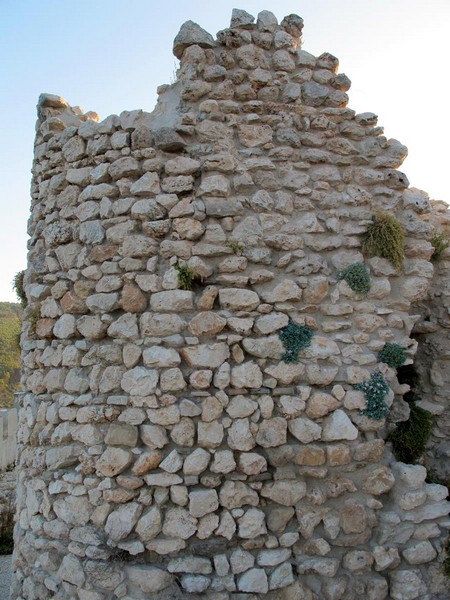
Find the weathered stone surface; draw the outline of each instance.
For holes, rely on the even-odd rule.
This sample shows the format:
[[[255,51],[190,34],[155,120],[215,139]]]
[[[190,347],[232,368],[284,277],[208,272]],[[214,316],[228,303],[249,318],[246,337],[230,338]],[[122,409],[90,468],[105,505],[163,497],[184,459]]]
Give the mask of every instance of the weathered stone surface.
[[[173,54],[180,60],[185,49],[193,45],[197,45],[203,48],[212,48],[215,44],[214,40],[211,35],[201,28],[199,25],[192,21],[187,21],[182,25],[180,30],[175,38],[173,46]]]
[[[96,466],[97,470],[106,477],[112,477],[122,472],[129,466],[132,461],[131,451],[120,448],[108,447],[103,453],[97,461]]]
[[[355,440],[358,436],[358,430],[351,422],[349,418],[344,411],[338,409],[325,419],[323,427],[322,439],[326,441],[347,440]]]
[[[217,343],[215,344],[207,344],[196,346],[181,348],[181,354],[183,358],[189,366],[197,368],[215,368],[219,367],[228,359],[230,352],[226,343]]]
[[[268,583],[267,576],[264,569],[259,569],[255,568],[249,570],[240,577],[238,581],[238,590],[245,592],[259,593],[266,594],[268,590]]]
[[[117,542],[124,539],[129,535],[137,521],[142,511],[142,506],[135,502],[120,506],[109,515],[105,525],[105,531],[111,540]]]
[[[142,592],[146,594],[159,592],[166,589],[172,584],[173,580],[172,576],[164,570],[150,565],[132,565],[130,566],[126,566],[126,571],[130,581],[137,585]]]
[[[436,418],[426,453],[426,465],[448,479],[448,376],[449,249],[434,257],[433,235],[450,231],[448,206],[411,187],[399,168],[408,151],[398,140],[384,138],[375,113],[356,113],[347,107],[350,79],[338,71],[339,59],[326,52],[316,57],[300,49],[303,19],[290,14],[280,22],[267,10],[255,17],[235,8],[230,27],[217,33],[217,40],[193,22],[184,23],[173,46],[180,63],[175,84],[160,87],[156,111],[125,111],[102,120],[48,93],[39,98],[29,225],[29,268],[23,280],[28,303],[23,311],[21,390],[15,403],[19,408],[16,549],[13,597],[87,600],[200,597],[216,600],[269,598],[275,600],[411,599],[447,597],[438,555],[445,542],[449,507],[444,486],[427,484],[425,467],[394,462],[386,441],[395,424],[409,417],[404,374],[378,359],[385,342],[398,343],[420,376],[412,391]],[[367,256],[366,231],[384,213],[398,220],[405,234],[403,265],[396,267],[385,257]],[[390,413],[387,419],[373,419],[363,413],[368,399],[353,387],[380,370],[392,390],[384,397]],[[370,291],[358,294],[346,268],[363,264],[368,268]],[[313,335],[307,348],[301,334],[289,322],[309,327]]]

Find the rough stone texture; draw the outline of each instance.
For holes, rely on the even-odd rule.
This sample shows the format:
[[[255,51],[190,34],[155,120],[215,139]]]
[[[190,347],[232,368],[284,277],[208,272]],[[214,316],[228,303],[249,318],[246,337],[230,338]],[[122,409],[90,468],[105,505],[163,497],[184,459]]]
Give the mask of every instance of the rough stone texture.
[[[23,334],[23,391],[19,398],[19,466],[13,600],[82,600],[206,598],[212,600],[306,600],[446,598],[447,590],[437,574],[449,523],[445,487],[425,483],[425,467],[396,464],[385,441],[396,423],[408,417],[396,373],[376,358],[386,340],[401,344],[411,362],[418,347],[424,373],[421,404],[439,416],[426,460],[432,466],[450,456],[448,406],[449,250],[432,269],[430,238],[433,227],[449,229],[448,209],[409,185],[399,170],[407,149],[395,140],[386,140],[373,112],[357,114],[347,107],[349,82],[330,53],[315,57],[300,49],[303,19],[291,14],[279,22],[269,10],[253,16],[235,9],[230,28],[219,32],[216,40],[194,22],[184,24],[173,45],[181,64],[175,84],[159,88],[160,100],[154,114],[130,110],[98,122],[59,97],[45,94],[39,99],[33,174],[28,268],[24,281],[28,299]],[[405,257],[402,269],[395,270],[385,258],[362,256],[360,237],[378,210],[395,215],[405,229]],[[380,371],[389,383],[387,419],[364,416],[365,396],[352,387]],[[337,276],[340,270],[360,261],[368,265],[372,286],[366,297],[356,293]],[[292,322],[313,332],[309,346],[286,356],[281,333]]]

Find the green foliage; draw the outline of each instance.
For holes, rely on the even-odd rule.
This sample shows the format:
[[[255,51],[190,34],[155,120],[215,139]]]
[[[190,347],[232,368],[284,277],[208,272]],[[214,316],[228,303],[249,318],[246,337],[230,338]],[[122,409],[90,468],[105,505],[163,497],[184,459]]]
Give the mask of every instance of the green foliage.
[[[370,380],[354,385],[354,388],[364,393],[366,400],[366,409],[361,410],[361,414],[372,419],[383,419],[388,414],[389,409],[384,400],[384,398],[390,389],[389,385],[386,381],[381,373],[377,372],[372,374]]]
[[[445,546],[446,557],[443,562],[442,566],[444,575],[448,578],[450,578],[450,539],[449,537]]]
[[[19,388],[20,374],[20,353],[19,340],[21,325],[21,320],[17,313],[21,311],[19,304],[7,303],[0,303],[0,408],[5,407],[12,406],[13,402],[13,393]]]
[[[229,240],[226,245],[232,250],[234,254],[239,256],[242,254],[243,246],[241,243],[233,240]]]
[[[14,276],[13,283],[13,288],[20,303],[23,308],[27,306],[27,300],[26,295],[24,289],[24,281],[25,271],[20,271]]]
[[[299,325],[291,320],[287,326],[280,330],[279,337],[283,344],[285,351],[281,359],[284,363],[296,363],[299,359],[299,352],[304,349],[310,346],[314,333],[307,325]]]
[[[337,273],[338,280],[344,279],[352,290],[361,294],[367,294],[369,291],[371,286],[369,272],[367,266],[362,263],[355,263]]]
[[[404,255],[404,234],[403,227],[395,217],[387,213],[380,212],[372,217],[372,222],[368,227],[362,238],[362,250],[365,255],[369,257],[377,256],[388,259],[397,270],[402,267]]]
[[[14,512],[12,503],[10,500],[6,506],[6,507],[0,506],[0,555],[7,555],[12,553],[13,549]]]
[[[406,359],[406,355],[404,350],[401,346],[395,343],[386,342],[383,348],[378,354],[378,360],[386,364],[391,367],[396,369],[402,365]]]
[[[447,235],[443,231],[435,230],[431,239],[431,243],[434,249],[433,253],[431,257],[432,260],[438,260],[443,252],[449,247],[450,241]]]
[[[188,265],[183,265],[178,262],[174,266],[178,273],[178,279],[179,289],[191,291],[195,282],[197,282],[201,280],[200,276],[192,269],[187,266]]]
[[[431,432],[433,421],[431,413],[417,406],[415,402],[415,394],[409,393],[404,397],[410,405],[410,415],[408,421],[398,423],[395,429],[391,434],[389,439],[392,443],[394,454],[397,460],[405,463],[414,464],[423,455],[427,441]]]

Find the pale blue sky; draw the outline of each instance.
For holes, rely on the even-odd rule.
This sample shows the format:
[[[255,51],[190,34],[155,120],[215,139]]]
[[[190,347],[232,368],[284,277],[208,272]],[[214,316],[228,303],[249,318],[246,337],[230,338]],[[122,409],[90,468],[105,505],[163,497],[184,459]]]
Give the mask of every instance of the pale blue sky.
[[[171,52],[173,39],[184,21],[192,19],[213,34],[228,26],[232,8],[240,7],[255,15],[262,9],[272,10],[280,20],[287,14],[295,13],[305,18],[304,49],[316,55],[328,50],[340,59],[340,70],[352,79],[349,108],[377,113],[387,136],[398,139],[409,147],[409,156],[403,167],[412,185],[428,191],[432,198],[450,200],[447,183],[450,131],[448,115],[449,83],[447,60],[450,53],[450,0],[279,0],[271,3],[266,0],[215,1],[209,0],[76,0],[0,0],[0,79],[3,83],[0,104],[2,118],[0,152],[0,215],[3,226],[0,238],[0,300],[16,300],[10,284],[15,273],[26,266],[26,222],[28,217],[30,173],[35,121],[35,106],[40,92],[48,92],[64,96],[70,103],[99,113],[101,120],[110,114],[137,108],[152,111],[156,100],[156,87],[172,79],[177,64]]]

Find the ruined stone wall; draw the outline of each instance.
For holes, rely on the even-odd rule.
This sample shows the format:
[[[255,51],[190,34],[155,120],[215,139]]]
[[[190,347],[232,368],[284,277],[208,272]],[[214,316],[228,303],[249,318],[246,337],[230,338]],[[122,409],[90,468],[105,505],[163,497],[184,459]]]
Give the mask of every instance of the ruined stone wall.
[[[299,48],[303,20],[291,14],[279,23],[267,10],[255,19],[243,11],[234,11],[230,28],[218,33],[216,40],[191,21],[182,26],[173,48],[181,62],[177,83],[162,88],[155,112],[131,111],[96,122],[96,116],[71,107],[61,98],[44,94],[39,101],[32,198],[23,355],[23,384],[19,428],[20,459],[13,599],[110,600],[205,598],[212,600],[298,599],[443,600],[449,596],[440,568],[448,518],[447,488],[425,483],[426,468],[395,463],[384,440],[395,422],[409,417],[395,369],[380,362],[377,355],[387,341],[399,344],[412,362],[417,344],[409,335],[416,319],[410,305],[426,295],[432,276],[430,224],[399,166],[408,152],[398,141],[386,139],[374,113],[357,114],[346,107],[349,82],[330,53],[315,57]],[[362,256],[361,237],[379,210],[395,215],[405,230],[405,258],[399,270],[384,258]],[[391,409],[386,419],[367,416],[367,396],[353,385],[376,380],[389,383],[384,400]],[[370,292],[357,294],[340,275],[341,270],[364,261],[370,273]]]
[[[418,405],[427,410],[434,416],[432,434],[428,442],[424,460],[427,468],[444,481],[450,481],[450,281],[450,250],[446,249],[434,262],[433,278],[427,296],[413,305],[412,311],[421,315],[414,327],[413,333],[418,342],[418,349],[415,360],[419,378],[417,392],[419,399]],[[429,213],[424,217],[430,224],[436,233],[445,233],[450,240],[450,212],[446,203],[432,201]]]

